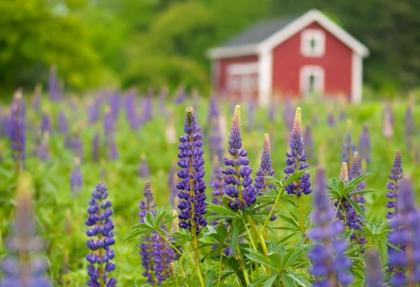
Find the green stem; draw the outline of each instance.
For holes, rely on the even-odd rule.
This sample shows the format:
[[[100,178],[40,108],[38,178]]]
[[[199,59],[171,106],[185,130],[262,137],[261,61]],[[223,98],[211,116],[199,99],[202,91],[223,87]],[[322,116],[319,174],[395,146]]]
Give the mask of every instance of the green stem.
[[[238,256],[239,258],[242,271],[247,287],[250,283],[250,282],[248,274],[242,257],[240,252],[239,245],[237,248]]]
[[[272,206],[271,205],[270,211],[262,227],[262,231],[264,232],[266,227],[268,224],[272,216],[274,211],[276,208],[281,195],[281,192],[279,192],[275,200],[275,201]]]
[[[221,280],[222,266],[223,250],[222,248],[220,255],[219,262],[219,272],[218,276],[217,287],[221,286],[220,285]]]
[[[253,237],[250,231],[247,226],[247,225],[244,219],[242,218],[243,223],[246,231],[249,238],[250,244],[251,244],[253,249],[256,251],[257,251],[257,248],[255,243],[253,239]]]
[[[194,232],[193,231],[192,236],[193,236],[192,241],[194,252],[194,262],[196,266],[196,269],[199,280],[202,287],[205,287],[205,283],[203,274],[201,269],[200,262],[199,258],[200,258],[199,254],[197,237],[196,236]]]
[[[267,256],[268,252],[268,249],[266,245],[265,240],[262,234],[258,229],[258,228],[255,223],[253,219],[248,215],[246,215],[246,217],[251,227],[251,228],[256,235],[259,240],[261,246],[263,250],[265,256]]]

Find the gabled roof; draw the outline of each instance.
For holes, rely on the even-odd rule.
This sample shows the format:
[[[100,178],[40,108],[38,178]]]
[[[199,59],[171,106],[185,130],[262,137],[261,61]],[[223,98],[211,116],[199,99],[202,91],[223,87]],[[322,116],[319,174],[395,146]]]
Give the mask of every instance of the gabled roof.
[[[366,57],[369,53],[368,49],[360,42],[328,18],[322,13],[317,10],[311,10],[299,17],[289,18],[285,18],[274,20],[264,21],[257,24],[242,32],[221,45],[208,51],[209,58],[219,58],[258,54],[268,50],[272,49],[298,32],[306,26],[313,22],[317,22],[351,49],[361,56]]]

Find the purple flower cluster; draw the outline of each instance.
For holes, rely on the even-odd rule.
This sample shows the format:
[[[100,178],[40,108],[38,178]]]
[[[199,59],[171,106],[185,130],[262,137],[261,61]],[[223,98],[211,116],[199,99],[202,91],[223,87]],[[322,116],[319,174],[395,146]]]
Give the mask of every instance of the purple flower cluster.
[[[366,261],[365,259],[367,273],[366,271],[366,287],[383,287],[384,281],[380,263],[379,258],[378,252],[373,250],[369,250],[366,254]]]
[[[223,200],[224,191],[223,190],[224,181],[223,176],[223,169],[216,163],[214,163],[212,174],[210,181],[210,184],[209,184],[212,189],[212,195],[213,197],[212,202],[215,204],[222,204]]]
[[[352,141],[351,128],[351,123],[352,122],[348,121],[347,126],[347,130],[344,136],[344,139],[342,149],[342,161],[347,163],[348,168],[350,169],[352,165],[352,157],[355,151],[355,146]]]
[[[387,206],[388,210],[387,217],[388,219],[392,219],[395,215],[397,212],[397,201],[399,188],[399,184],[401,180],[403,177],[403,173],[401,157],[401,153],[398,151],[395,156],[393,167],[391,170],[389,177],[390,180],[387,185],[387,195],[388,201]]]
[[[150,172],[148,163],[146,159],[145,155],[141,155],[138,170],[139,177],[143,179],[146,179],[150,177]]]
[[[113,160],[117,159],[118,157],[118,153],[115,140],[115,128],[116,120],[115,116],[114,116],[111,108],[107,108],[104,118],[103,123],[104,132],[106,145],[107,155],[108,159]]]
[[[33,205],[31,196],[27,190],[23,189],[18,186],[18,193],[16,199],[16,211],[12,234],[7,242],[8,247],[12,251],[13,255],[5,258],[1,265],[4,275],[2,280],[0,280],[0,287],[50,287],[51,285],[45,274],[45,261],[34,253],[39,252],[42,248],[42,242],[40,238],[35,235],[35,222],[33,214]]]
[[[370,156],[371,144],[369,130],[367,125],[364,125],[361,133],[359,139],[359,150],[362,161],[363,159],[366,163],[370,163]]]
[[[63,135],[67,135],[69,130],[69,126],[67,118],[64,112],[60,111],[57,117],[57,125],[59,132]]]
[[[215,97],[212,97],[210,101],[209,108],[208,122],[210,130],[208,135],[209,141],[210,152],[210,156],[212,163],[216,160],[220,162],[223,158],[223,137],[221,133],[220,120],[220,116],[217,101]]]
[[[108,194],[107,188],[105,184],[101,183],[96,186],[92,193],[92,197],[89,203],[88,216],[86,224],[89,228],[86,233],[89,238],[87,242],[87,246],[91,252],[86,257],[89,264],[87,270],[88,270],[89,280],[86,284],[91,287],[99,287],[104,286],[111,287],[116,286],[116,279],[110,277],[108,273],[114,270],[116,266],[111,262],[115,255],[111,247],[115,242],[113,233],[114,225],[111,219],[112,211],[111,206],[111,202],[107,200]]]
[[[178,205],[179,211],[179,226],[190,231],[195,234],[198,234],[202,228],[207,225],[204,215],[206,211],[206,197],[205,192],[206,186],[204,180],[204,166],[202,142],[202,134],[198,125],[192,108],[187,108],[186,113],[184,129],[185,133],[179,140],[178,166],[179,166],[178,176],[179,180],[177,187],[180,201]]]
[[[37,148],[36,153],[39,159],[43,161],[46,161],[50,159],[49,146],[49,133],[47,132],[43,134],[40,142]]]
[[[71,191],[74,193],[81,191],[82,187],[83,179],[80,167],[80,160],[79,158],[75,158],[75,161],[74,166],[70,174],[70,181]]]
[[[413,137],[414,131],[415,130],[414,127],[413,116],[412,107],[413,106],[409,105],[406,110],[404,117],[405,138],[406,144],[408,150],[411,150]]]
[[[229,204],[230,208],[234,210],[243,209],[251,205],[255,202],[257,193],[252,183],[251,175],[252,171],[251,167],[249,165],[249,161],[246,150],[242,148],[240,120],[240,106],[236,105],[233,117],[231,131],[229,141],[229,145],[228,152],[231,158],[225,158],[224,162],[225,164],[225,169],[223,170],[224,178],[224,188],[225,192],[230,199]]]
[[[55,101],[59,101],[62,98],[63,94],[63,93],[61,89],[60,84],[57,73],[57,70],[55,66],[52,66],[50,70],[50,72],[48,82],[48,92],[51,99],[51,100]]]
[[[314,159],[314,144],[312,134],[312,129],[310,125],[309,125],[305,127],[303,134],[304,150],[306,158],[309,161],[313,161]]]
[[[41,134],[47,133],[51,133],[51,123],[49,115],[46,113],[44,113],[41,119],[41,127],[40,125]]]
[[[326,286],[349,286],[352,282],[352,276],[350,272],[351,261],[345,254],[348,242],[341,238],[343,234],[344,228],[340,221],[335,220],[335,211],[328,199],[327,189],[325,181],[325,173],[323,169],[318,169],[316,176],[316,188],[314,192],[314,210],[312,214],[312,221],[315,226],[310,230],[308,235],[313,241],[313,245],[308,255],[312,263],[310,271],[315,279],[313,286],[317,287]]]
[[[420,243],[419,239],[420,235],[420,212],[416,209],[410,181],[407,179],[402,179],[400,183],[400,189],[398,195],[398,212],[391,220],[390,224],[392,229],[388,237],[389,243],[399,248],[398,249],[388,248],[388,265],[391,272],[391,278],[390,280],[391,286],[419,286],[420,282]]]
[[[290,137],[289,151],[287,154],[286,167],[284,170],[287,179],[291,175],[297,171],[306,169],[310,165],[306,162],[306,158],[304,150],[304,145],[302,133],[301,122],[301,110],[299,106],[296,110],[293,126]],[[299,197],[303,194],[308,194],[311,192],[310,177],[309,173],[305,172],[299,179],[291,183],[285,188],[288,194],[292,194]]]
[[[10,136],[12,147],[13,153],[13,157],[16,162],[19,169],[20,169],[22,161],[25,159],[25,147],[26,143],[25,126],[25,106],[21,91],[16,91],[11,107],[10,112]]]
[[[147,282],[153,285],[159,285],[166,279],[172,275],[172,269],[171,264],[175,258],[175,252],[158,233],[153,233],[152,235],[144,239],[142,244],[140,246],[140,256],[144,270],[143,275],[147,278]],[[144,189],[144,200],[141,201],[139,207],[139,219],[140,223],[144,223],[144,218],[148,213],[152,214],[156,214],[156,208],[151,189],[150,183],[146,181]]]
[[[272,186],[267,183],[267,177],[270,177],[274,175],[274,171],[272,167],[270,139],[268,134],[264,134],[264,142],[263,149],[261,154],[261,158],[260,167],[256,174],[255,181],[255,188],[257,193],[259,193],[263,192],[272,188]]]

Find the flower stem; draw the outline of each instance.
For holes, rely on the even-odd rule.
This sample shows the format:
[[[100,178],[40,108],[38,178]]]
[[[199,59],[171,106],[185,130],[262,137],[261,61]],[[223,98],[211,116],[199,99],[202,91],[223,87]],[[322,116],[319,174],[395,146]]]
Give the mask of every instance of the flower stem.
[[[248,215],[246,215],[247,220],[249,223],[251,227],[251,228],[256,235],[259,240],[259,241],[264,253],[264,255],[266,255],[268,254],[268,250],[266,245],[265,240],[261,232],[259,231],[257,226],[252,218]]]
[[[194,251],[194,262],[196,266],[196,269],[199,280],[202,287],[205,287],[205,283],[203,274],[201,268],[200,263],[200,259],[198,247],[198,243],[197,238],[195,233],[193,231],[192,236],[192,243]]]

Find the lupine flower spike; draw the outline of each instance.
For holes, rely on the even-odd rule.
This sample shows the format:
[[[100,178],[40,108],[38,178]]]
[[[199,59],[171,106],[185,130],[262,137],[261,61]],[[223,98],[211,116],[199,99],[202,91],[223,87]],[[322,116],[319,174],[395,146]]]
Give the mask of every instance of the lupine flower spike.
[[[179,191],[178,196],[180,200],[178,205],[179,211],[179,226],[190,231],[194,234],[198,234],[207,223],[204,217],[206,210],[206,199],[205,190],[206,188],[204,180],[204,165],[202,143],[202,135],[200,129],[197,124],[195,116],[192,108],[187,108],[186,113],[184,129],[185,133],[179,140],[179,158],[178,163],[179,169],[178,176],[180,181],[177,186]]]
[[[225,158],[224,163],[226,164],[223,172],[225,176],[224,179],[224,188],[226,195],[230,198],[229,203],[230,208],[234,210],[243,209],[253,204],[256,199],[256,191],[252,184],[252,180],[250,176],[252,172],[249,162],[247,151],[242,147],[240,115],[240,106],[236,105],[233,117],[230,137],[228,151],[230,158]]]
[[[11,106],[10,117],[10,136],[12,145],[13,157],[16,162],[17,171],[21,169],[23,161],[25,158],[25,146],[26,142],[25,129],[25,107],[24,102],[21,91],[19,90],[15,93],[13,102]]]
[[[48,132],[44,132],[46,133],[42,134],[42,138],[40,143],[38,146],[36,153],[40,160],[45,161],[49,160],[50,159],[49,148],[49,134]]]
[[[419,286],[420,282],[420,232],[420,213],[416,208],[410,181],[406,178],[401,180],[397,203],[398,211],[394,218],[391,221],[391,232],[388,239],[391,244],[400,249],[388,248],[388,256],[389,260],[388,265],[391,272],[391,278],[390,280],[391,286],[406,286],[410,287]]]
[[[371,147],[369,130],[367,125],[364,125],[362,131],[360,135],[359,142],[359,147],[360,155],[361,159],[365,161],[366,163],[370,163],[370,153]]]
[[[42,249],[42,242],[40,238],[35,235],[35,222],[33,214],[33,203],[29,189],[31,184],[30,178],[23,176],[19,178],[16,200],[16,209],[15,218],[13,226],[13,232],[8,241],[8,247],[12,252],[13,256],[8,257],[1,263],[4,274],[3,280],[0,283],[0,287],[50,287],[51,285],[44,273],[45,269],[45,263],[43,259],[34,254],[38,252]]]
[[[349,119],[347,122],[346,132],[344,136],[342,151],[342,161],[345,161],[347,164],[347,166],[350,170],[352,163],[353,159],[352,157],[355,151],[355,146],[352,141],[352,137],[351,133],[352,127],[352,123]]]
[[[314,144],[312,134],[312,129],[310,125],[308,125],[307,127],[306,125],[303,135],[304,149],[305,155],[308,161],[313,162],[314,160]]]
[[[299,170],[303,170],[309,167],[309,165],[306,161],[306,157],[304,151],[304,145],[302,133],[301,120],[301,111],[300,107],[298,107],[295,114],[295,118],[292,129],[290,138],[289,151],[287,154],[286,167],[284,170],[287,178],[295,172]],[[308,194],[311,192],[310,177],[309,173],[305,172],[298,180],[286,186],[286,191],[290,194],[295,195],[299,197],[303,194]]]
[[[272,188],[267,182],[267,177],[270,177],[274,175],[274,171],[272,167],[271,152],[270,143],[270,139],[268,134],[264,134],[264,144],[262,152],[261,157],[260,167],[256,174],[255,181],[255,188],[258,193],[260,193],[268,190]]]
[[[410,151],[412,147],[412,143],[414,131],[415,130],[414,128],[413,115],[411,103],[409,103],[409,105],[406,110],[404,117],[405,138],[407,149]]]
[[[70,181],[71,191],[74,193],[81,191],[82,187],[83,179],[80,167],[80,160],[77,156],[74,161],[74,166],[71,172],[70,177]]]
[[[398,151],[395,156],[393,167],[391,170],[389,177],[389,181],[387,185],[387,195],[388,201],[387,206],[388,210],[387,217],[388,219],[392,219],[395,215],[397,212],[397,202],[399,187],[400,182],[403,177],[403,171],[402,166],[401,153]]]
[[[150,172],[148,163],[145,155],[143,153],[140,157],[140,161],[139,165],[138,172],[140,178],[145,179],[150,177]]]
[[[314,227],[310,230],[308,235],[313,241],[313,246],[308,256],[312,263],[310,271],[315,279],[313,286],[317,287],[326,286],[349,286],[352,282],[352,276],[350,272],[351,260],[345,255],[348,242],[343,239],[343,234],[344,228],[341,222],[336,220],[334,208],[328,199],[327,188],[325,181],[325,174],[324,170],[320,168],[317,172],[315,181],[316,185],[314,193],[314,210],[311,217]]]
[[[367,273],[366,274],[366,287],[383,287],[384,281],[384,280],[379,259],[378,251],[374,250],[369,250],[366,254],[366,261],[365,259]]]
[[[111,248],[115,242],[113,233],[114,225],[111,219],[112,211],[111,206],[111,202],[107,199],[108,195],[108,191],[106,185],[102,183],[96,186],[92,193],[92,197],[89,203],[88,214],[88,219],[86,220],[86,224],[89,228],[86,233],[89,238],[87,242],[87,246],[91,252],[86,257],[88,264],[88,268],[87,269],[89,277],[87,285],[91,287],[112,287],[116,286],[116,279],[112,278],[109,273],[115,269],[115,265],[111,262],[115,255],[114,252]]]
[[[360,157],[358,152],[356,151],[353,156],[353,164],[349,174],[349,179],[351,180],[356,178],[362,175],[362,166],[361,157]],[[353,196],[354,200],[360,204],[364,204],[365,203],[365,199],[363,195],[361,194],[359,195],[355,195]],[[365,184],[366,183],[362,182],[358,184],[357,189],[361,190],[365,188]]]

